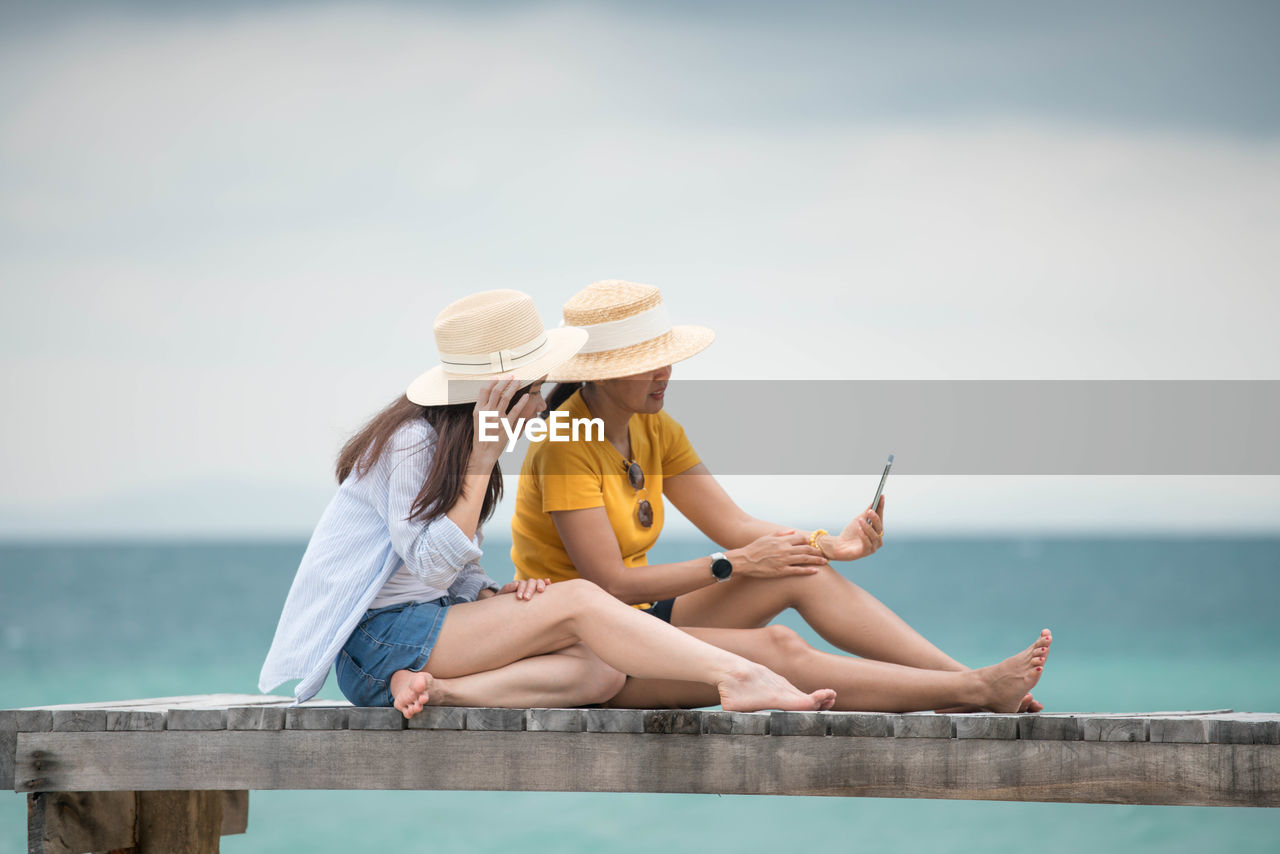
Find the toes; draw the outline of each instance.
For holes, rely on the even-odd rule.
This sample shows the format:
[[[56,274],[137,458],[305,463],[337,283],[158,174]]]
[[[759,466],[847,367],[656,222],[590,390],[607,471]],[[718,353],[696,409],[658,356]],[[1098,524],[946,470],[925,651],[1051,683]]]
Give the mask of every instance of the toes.
[[[834,704],[836,697],[835,691],[829,689],[823,689],[812,692],[809,696],[814,710],[821,711],[829,710]]]

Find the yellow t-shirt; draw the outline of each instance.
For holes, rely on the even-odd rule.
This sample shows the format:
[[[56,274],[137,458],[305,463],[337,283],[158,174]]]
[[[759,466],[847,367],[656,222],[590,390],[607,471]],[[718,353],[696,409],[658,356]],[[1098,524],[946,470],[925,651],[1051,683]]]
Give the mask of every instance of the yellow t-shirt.
[[[647,565],[647,553],[659,536],[663,523],[662,478],[679,474],[700,461],[679,424],[663,410],[655,414],[635,414],[629,424],[632,453],[644,472],[645,485],[642,493],[633,488],[626,474],[626,460],[607,439],[532,443],[523,463],[512,524],[512,557],[517,579],[550,578],[554,582],[578,577],[549,512],[604,506],[617,539],[626,568]],[[592,417],[578,390],[560,406],[574,419]],[[641,497],[646,497],[653,509],[653,525],[647,528],[640,524],[637,511]]]

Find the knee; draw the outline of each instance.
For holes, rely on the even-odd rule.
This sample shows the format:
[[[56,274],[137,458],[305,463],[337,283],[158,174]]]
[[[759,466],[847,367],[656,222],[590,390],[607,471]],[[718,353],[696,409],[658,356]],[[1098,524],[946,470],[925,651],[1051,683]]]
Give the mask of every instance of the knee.
[[[813,649],[797,632],[785,626],[776,624],[767,626],[761,630],[764,634],[768,645],[772,652],[784,660],[789,660],[806,654]]]
[[[585,705],[603,703],[615,696],[621,691],[626,681],[626,675],[603,661],[589,648],[581,642],[561,651],[560,655],[573,661],[575,666],[572,671],[565,676],[565,681],[573,687],[572,705]]]
[[[583,700],[583,704],[602,704],[621,692],[628,676],[600,660],[596,659],[589,669],[584,679],[587,699]]]
[[[828,564],[818,567],[818,572],[811,575],[802,575],[789,577],[785,586],[786,606],[799,609],[804,604],[835,597],[842,597],[867,595],[863,590],[840,573],[835,567]]]
[[[608,595],[598,585],[586,579],[580,578],[574,578],[553,584],[551,589],[578,605],[587,606],[597,602]]]

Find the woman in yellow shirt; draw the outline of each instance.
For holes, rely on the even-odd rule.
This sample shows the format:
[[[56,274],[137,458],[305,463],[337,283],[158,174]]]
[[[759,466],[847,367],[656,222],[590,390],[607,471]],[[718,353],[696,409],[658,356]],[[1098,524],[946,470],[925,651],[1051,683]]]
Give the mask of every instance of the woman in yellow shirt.
[[[1052,637],[1047,629],[1027,649],[992,667],[972,671],[937,648],[877,599],[830,567],[830,560],[854,560],[874,553],[883,543],[882,505],[859,514],[839,535],[794,530],[752,517],[733,501],[700,460],[679,424],[662,407],[672,364],[704,349],[715,336],[704,327],[672,327],[656,287],[608,280],[590,285],[564,305],[564,325],[586,328],[590,337],[578,355],[551,374],[560,383],[548,402],[574,419],[597,418],[604,422],[602,439],[533,443],[523,463],[512,527],[512,557],[519,579],[585,577],[616,596],[707,641],[767,665],[800,686],[823,684],[837,690],[836,709],[885,711],[985,709],[1005,712],[1041,710],[1028,692],[1040,677]],[[649,566],[646,557],[662,530],[665,497],[724,551],[675,563]],[[698,685],[630,679],[612,704],[634,706],[715,704],[715,696]],[[787,627],[764,625],[787,608],[794,608],[826,641],[860,658],[818,652]]]

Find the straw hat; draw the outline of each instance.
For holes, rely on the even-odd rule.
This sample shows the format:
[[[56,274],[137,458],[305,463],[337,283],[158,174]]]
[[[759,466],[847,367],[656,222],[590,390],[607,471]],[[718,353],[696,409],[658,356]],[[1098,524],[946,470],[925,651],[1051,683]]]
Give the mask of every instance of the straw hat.
[[[558,382],[603,380],[628,376],[656,369],[688,358],[705,349],[714,340],[714,332],[707,327],[690,325],[672,326],[658,287],[617,280],[607,280],[593,283],[573,296],[563,307],[563,323],[565,327],[582,327],[590,337],[578,354],[550,373],[548,379]]]
[[[434,320],[434,333],[441,363],[416,378],[405,392],[413,403],[428,406],[475,402],[484,383],[498,376],[513,373],[523,387],[540,378],[575,354],[587,340],[586,331],[570,326],[546,330],[531,298],[522,292],[503,289],[477,293],[450,304]]]

